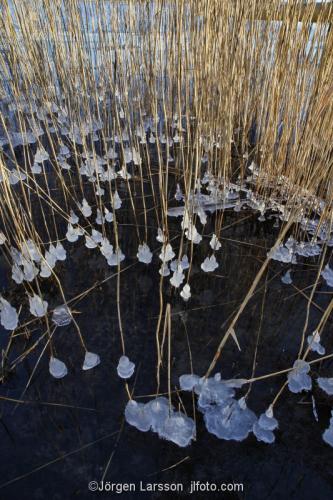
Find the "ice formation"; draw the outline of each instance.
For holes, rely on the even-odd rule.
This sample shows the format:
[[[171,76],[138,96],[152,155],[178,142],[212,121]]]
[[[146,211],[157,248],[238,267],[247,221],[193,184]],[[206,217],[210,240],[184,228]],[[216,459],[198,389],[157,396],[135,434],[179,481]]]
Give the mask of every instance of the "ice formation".
[[[89,370],[95,367],[100,364],[100,358],[98,354],[91,352],[86,351],[84,361],[82,367],[83,370]]]
[[[331,412],[331,416],[329,424],[329,427],[324,431],[323,436],[323,440],[328,444],[333,447],[333,409]]]
[[[181,390],[188,391],[192,391],[196,385],[198,385],[200,381],[200,377],[198,375],[192,374],[184,374],[179,377],[179,382]]]
[[[274,246],[272,250],[266,254],[270,259],[276,260],[285,263],[296,263],[296,257],[293,251],[282,244],[279,244],[274,250]]]
[[[179,287],[183,282],[185,278],[182,266],[179,264],[177,268],[174,272],[172,277],[170,280],[171,285],[175,287],[175,288],[179,288]]]
[[[194,244],[198,244],[202,241],[202,237],[198,232],[195,226],[191,223],[189,223],[189,225],[188,229],[185,230],[185,235],[190,242],[191,240]]]
[[[52,356],[51,357],[49,363],[49,371],[51,375],[55,378],[59,379],[64,377],[67,375],[68,371],[66,366],[65,363],[58,359]]]
[[[14,330],[17,328],[18,324],[18,315],[16,309],[6,300],[2,297],[0,295],[0,313],[1,323],[3,327],[7,330]]]
[[[33,296],[29,296],[29,300],[30,310],[31,314],[37,317],[43,317],[46,313],[47,311],[48,305],[47,301],[43,301],[42,298],[35,294]]]
[[[90,249],[93,249],[97,247],[97,244],[91,236],[87,235],[85,237],[85,246]]]
[[[211,433],[215,435],[220,439],[241,441],[247,438],[257,420],[255,414],[247,408],[244,398],[238,401],[232,398],[229,399],[222,400],[219,404],[206,408],[204,412],[204,418],[207,430]]]
[[[107,258],[107,262],[109,266],[117,266],[125,259],[125,255],[122,252],[120,248],[116,249],[114,253],[113,253]]]
[[[117,210],[121,208],[122,202],[122,201],[118,193],[116,190],[113,196],[113,206],[114,210]]]
[[[68,306],[64,305],[60,305],[54,309],[52,317],[52,321],[58,326],[60,327],[62,326],[66,326],[70,324],[72,320],[72,316]]]
[[[216,258],[214,254],[212,256],[208,257],[206,257],[204,261],[201,265],[201,269],[205,272],[211,272],[215,270],[219,266],[216,260]]]
[[[329,287],[333,287],[333,270],[330,268],[328,264],[327,264],[324,269],[321,273],[326,282]]]
[[[167,239],[165,235],[164,234],[163,230],[160,228],[158,228],[156,240],[160,242],[161,243],[166,243]]]
[[[159,270],[159,274],[164,277],[166,277],[170,275],[170,271],[169,266],[167,262],[163,262]]]
[[[149,246],[145,243],[141,244],[143,245],[139,245],[138,250],[137,257],[139,261],[146,264],[150,264],[152,260],[153,256],[152,252],[150,250]]]
[[[143,432],[152,431],[158,433],[159,437],[165,439],[174,443],[181,447],[185,447],[189,445],[192,440],[195,436],[195,424],[193,420],[180,412],[175,412],[167,399],[163,397],[159,397],[145,404],[130,400],[127,404],[125,410],[125,418],[128,423]]]
[[[163,263],[165,263],[171,260],[175,257],[175,253],[173,251],[172,247],[170,243],[169,243],[165,245],[164,245],[159,256]]]
[[[38,148],[34,158],[34,161],[37,163],[41,163],[49,159],[49,154],[42,148]]]
[[[320,335],[317,331],[314,331],[313,334],[307,337],[307,342],[311,351],[318,353],[320,355],[324,355],[326,351],[325,352],[325,348],[321,345],[320,340],[321,340]]]
[[[329,395],[333,395],[333,378],[318,377],[317,382],[320,388],[324,391]]]
[[[299,359],[294,362],[293,368],[288,374],[287,379],[288,377],[288,387],[291,392],[296,393],[302,392],[302,390],[307,390],[305,391],[311,390],[312,384],[311,377],[307,374],[310,370],[310,364],[303,360]]]
[[[289,269],[281,278],[282,283],[286,284],[287,285],[292,284],[291,272]]]
[[[159,429],[158,433],[160,437],[172,442],[176,444],[181,447],[185,447],[188,446],[195,436],[195,425],[194,420],[186,416],[180,412],[175,412],[167,416],[163,424]]]
[[[190,285],[187,283],[186,283],[180,293],[180,295],[185,302],[187,302],[191,297],[191,292]]]
[[[151,417],[150,413],[147,408],[146,404],[142,403],[138,403],[134,400],[130,400],[127,404],[125,410],[125,418],[127,422],[131,425],[135,427],[142,432],[146,432],[150,430],[151,426]]]
[[[117,368],[117,372],[119,377],[124,379],[128,379],[129,378],[133,375],[135,368],[135,364],[129,360],[130,359],[126,356],[124,355],[120,357]]]
[[[87,200],[84,198],[81,205],[79,205],[79,208],[82,214],[86,217],[90,217],[92,213],[92,210]]]
[[[272,408],[270,407],[265,412],[260,415],[258,420],[254,423],[253,428],[253,432],[256,437],[258,441],[262,441],[268,444],[272,444],[275,440],[275,436],[273,432],[278,426],[278,421],[274,417]]]
[[[189,263],[187,255],[184,255],[180,261],[177,259],[173,260],[170,265],[170,269],[174,272],[177,268],[179,264],[180,264],[183,270],[185,270],[189,268]]]
[[[217,234],[213,234],[209,244],[210,244],[212,250],[216,251],[220,249],[221,248],[221,244],[218,239],[216,235]]]

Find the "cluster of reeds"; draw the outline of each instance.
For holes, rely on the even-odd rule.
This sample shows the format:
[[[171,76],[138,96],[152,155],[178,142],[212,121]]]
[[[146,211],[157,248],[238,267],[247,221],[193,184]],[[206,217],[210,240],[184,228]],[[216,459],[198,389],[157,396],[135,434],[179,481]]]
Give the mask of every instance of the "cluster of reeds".
[[[44,264],[44,274],[49,274],[59,288],[60,300],[67,305],[66,293],[55,268],[45,256],[49,246],[63,242],[69,230],[85,236],[88,248],[111,241],[120,289],[121,243],[119,236],[119,192],[125,194],[143,257],[150,260],[150,226],[158,230],[163,254],[170,251],[169,217],[175,209],[174,196],[177,184],[183,219],[178,238],[176,259],[181,259],[186,245],[189,263],[188,284],[195,245],[204,231],[205,206],[200,197],[200,183],[206,175],[211,211],[215,211],[215,239],[211,246],[213,252],[202,269],[213,267],[225,209],[246,203],[263,216],[269,209],[281,215],[282,225],[274,250],[278,250],[288,234],[315,243],[320,234],[324,250],[331,234],[333,179],[333,100],[333,36],[330,23],[333,18],[333,6],[328,4],[321,8],[314,2],[293,1],[282,4],[280,0],[265,2],[261,0],[162,0],[158,1],[2,0],[0,8],[0,189],[2,246],[9,264],[13,265],[13,246],[21,253],[28,240],[28,253],[36,250]],[[237,342],[236,323],[268,266],[268,256],[221,341],[207,375],[211,373],[229,335]],[[42,296],[39,273],[21,281],[30,297]],[[161,287],[161,310],[156,335],[159,372],[165,306]],[[48,346],[53,333],[46,314],[34,314],[46,318]],[[173,287],[185,279],[176,265]],[[318,328],[321,332],[332,309],[331,304]],[[307,230],[313,219],[316,223],[309,236]],[[117,301],[119,320],[121,326],[121,304]],[[123,353],[125,349],[124,335],[120,326]],[[182,292],[186,299],[190,297],[189,287]],[[168,273],[161,271],[161,283]],[[81,210],[80,223],[75,217]],[[101,236],[91,232],[97,228]]]

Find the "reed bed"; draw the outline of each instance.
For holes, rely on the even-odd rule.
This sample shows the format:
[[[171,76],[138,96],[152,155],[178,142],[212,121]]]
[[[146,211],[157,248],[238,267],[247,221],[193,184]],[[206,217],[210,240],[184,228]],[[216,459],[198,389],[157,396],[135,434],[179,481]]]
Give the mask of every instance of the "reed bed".
[[[117,311],[122,355],[117,374],[126,381],[132,376],[135,366],[126,356],[129,340],[122,326],[121,286],[128,256],[121,252],[126,224],[132,228],[139,262],[148,265],[160,255],[159,291],[160,313],[156,321],[156,396],[160,395],[161,367],[168,365],[168,405],[172,407],[171,369],[172,329],[172,309],[165,292],[165,282],[186,303],[191,297],[191,272],[202,237],[210,236],[210,250],[201,266],[202,272],[212,272],[217,268],[226,211],[255,212],[262,221],[274,216],[280,232],[238,309],[217,335],[215,356],[198,379],[191,373],[180,388],[193,390],[204,400],[204,382],[223,399],[213,401],[219,408],[229,401],[236,389],[264,378],[288,373],[290,390],[309,389],[307,358],[315,342],[320,357],[312,363],[331,358],[318,347],[333,307],[333,300],[324,311],[311,342],[307,342],[308,316],[318,284],[324,279],[332,287],[333,273],[327,262],[332,244],[333,117],[332,84],[333,64],[332,3],[319,10],[316,2],[293,1],[281,5],[280,0],[271,0],[269,8],[261,0],[173,0],[120,2],[76,0],[3,0],[0,9],[0,161],[1,245],[17,287],[24,291],[17,318],[4,297],[2,303],[3,325],[11,331],[2,361],[2,381],[33,351],[43,345],[38,361],[49,352],[51,374],[59,378],[67,374],[66,365],[56,358],[52,345],[59,326],[73,322],[85,355],[84,370],[99,364],[99,356],[89,351],[73,306],[112,276],[117,280]],[[228,340],[245,350],[237,335],[237,321],[263,281],[272,259],[295,265],[296,256],[316,258],[316,279],[308,297],[307,314],[295,365],[263,376],[229,381],[229,385],[211,376]],[[84,239],[87,247],[101,252],[111,267],[111,275],[69,298],[56,263],[65,260],[70,245]],[[254,422],[243,397],[237,411],[241,413],[239,428],[255,425],[257,438],[271,443],[271,429]],[[171,429],[164,429],[161,435],[185,447],[195,435],[191,423],[179,414],[179,435],[170,439]],[[127,420],[145,431],[144,410],[132,397],[131,387],[125,383],[128,394]],[[13,342],[37,324],[42,333],[14,360],[10,354]],[[46,280],[51,280],[59,296],[59,308],[50,310],[42,295]],[[270,404],[266,416],[274,429],[273,409],[288,381]],[[218,425],[206,411],[206,427],[218,436]],[[214,234],[205,234],[206,221],[214,216]],[[227,439],[242,439],[229,432]]]

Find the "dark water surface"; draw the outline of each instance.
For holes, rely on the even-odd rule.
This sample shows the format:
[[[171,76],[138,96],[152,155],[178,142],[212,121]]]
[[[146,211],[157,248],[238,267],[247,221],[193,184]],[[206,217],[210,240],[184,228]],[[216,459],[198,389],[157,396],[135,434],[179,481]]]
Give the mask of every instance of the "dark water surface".
[[[83,352],[73,325],[58,329],[54,336],[55,354],[67,364],[70,373],[60,381],[48,375],[48,354],[43,357],[27,390],[22,394],[38,357],[38,350],[23,362],[1,387],[1,396],[27,401],[25,404],[1,400],[1,479],[0,500],[119,498],[182,498],[188,495],[187,489],[192,481],[215,483],[243,483],[245,491],[237,493],[194,492],[189,498],[242,498],[246,499],[329,498],[333,495],[332,449],[322,441],[321,434],[328,424],[330,403],[314,384],[313,394],[319,415],[319,424],[315,421],[312,410],[311,394],[295,395],[285,391],[276,407],[275,415],[279,421],[276,443],[272,445],[259,444],[253,435],[241,443],[218,440],[206,431],[201,414],[197,412],[197,440],[185,450],[160,439],[153,433],[141,433],[124,422],[123,413],[127,398],[123,382],[117,377],[116,368],[121,352],[116,303],[116,277],[95,289],[73,307],[89,350],[101,354],[101,365],[90,371],[82,372]],[[187,305],[165,287],[165,301],[170,301],[172,314],[172,389],[177,385],[179,375],[190,372],[189,342],[195,373],[204,375],[225,329],[220,327],[240,304],[274,239],[272,221],[258,223],[256,215],[225,213],[220,265],[214,274],[199,273],[200,263],[207,254],[208,238],[203,248],[196,250],[191,282],[192,298]],[[282,264],[271,262],[266,282],[262,281],[237,325],[237,333],[242,349],[241,353],[229,340],[216,369],[225,378],[250,378],[264,298],[264,307],[258,344],[256,376],[290,367],[296,358],[304,322],[307,301],[294,287],[281,284]],[[122,267],[134,265],[121,274],[121,309],[127,354],[136,364],[136,372],[129,384],[135,398],[156,392],[156,362],[155,333],[159,304],[159,277],[156,264],[148,267],[136,261],[131,227],[121,226],[121,247],[127,258]],[[61,273],[63,285],[69,299],[112,273],[101,254],[83,247],[82,243],[66,246],[70,253]],[[258,414],[265,410],[285,380],[283,375],[254,383],[247,404]],[[114,492],[88,492],[88,482],[101,480],[105,472],[105,482],[136,483],[138,491],[120,494]],[[294,282],[300,290],[314,282],[316,268],[310,259],[294,267]],[[143,484],[181,482],[185,491],[176,493],[139,491],[140,480]],[[45,293],[51,309],[59,303],[58,294],[52,284],[45,283]],[[329,375],[332,363],[328,361],[322,367],[313,364],[311,373]],[[309,333],[315,327],[321,313],[314,307],[310,308]],[[191,395],[184,393],[179,395],[189,415],[193,415]],[[316,294],[314,300],[322,308],[329,302],[330,294]],[[18,352],[30,342],[20,337],[12,348]],[[162,371],[162,392],[167,390],[167,370],[165,365]],[[20,297],[13,292],[12,301],[20,304]],[[333,325],[328,323],[325,339]],[[2,264],[2,274],[6,277],[6,266]],[[327,353],[333,347],[325,341]],[[328,292],[322,285],[318,292]],[[3,341],[8,335],[2,330]],[[176,393],[172,401],[177,405]]]

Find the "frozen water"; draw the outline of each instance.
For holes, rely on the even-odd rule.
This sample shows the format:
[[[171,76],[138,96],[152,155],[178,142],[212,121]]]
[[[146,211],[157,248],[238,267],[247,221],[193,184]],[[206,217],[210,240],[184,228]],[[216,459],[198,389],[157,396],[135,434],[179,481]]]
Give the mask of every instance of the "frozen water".
[[[29,300],[30,310],[31,314],[37,317],[42,317],[46,314],[48,306],[48,305],[47,301],[43,301],[38,295],[34,294],[33,297],[29,296]]]
[[[34,280],[34,278],[38,275],[39,271],[37,267],[35,266],[33,262],[25,259],[22,260],[23,266],[24,278],[25,280],[30,282]]]
[[[45,254],[45,260],[48,265],[51,269],[53,269],[56,263],[57,259],[55,254],[50,251],[46,251]]]
[[[180,187],[178,183],[177,186],[175,195],[175,199],[178,201],[182,201],[184,197],[184,196]]]
[[[72,316],[68,306],[64,305],[60,305],[54,309],[52,317],[52,321],[58,326],[60,327],[62,326],[66,326],[70,324],[72,320]]]
[[[268,409],[268,410],[260,415],[258,421],[258,423],[262,429],[273,431],[278,427],[278,421],[276,420],[271,412],[271,409]]]
[[[126,166],[124,164],[123,167],[117,173],[119,176],[125,180],[129,180],[131,179],[131,175],[128,171]],[[132,160],[130,158],[130,160],[126,162],[128,163]]]
[[[41,259],[41,254],[36,245],[31,239],[27,239],[22,245],[22,255],[28,260],[32,260],[38,263]]]
[[[9,179],[9,183],[12,185],[14,185],[21,181],[22,181],[26,180],[26,175],[22,172],[18,170],[14,169],[11,172],[10,170]]]
[[[6,241],[7,238],[6,237],[3,232],[0,231],[0,245],[3,245]]]
[[[331,412],[331,416],[329,426],[324,432],[323,435],[323,440],[328,444],[333,447],[333,409]]]
[[[170,404],[169,400],[164,397],[158,397],[145,404],[147,412],[150,416],[151,422],[151,429],[155,432],[159,432],[163,425],[167,417],[173,412],[173,408]]]
[[[326,351],[325,352],[325,348],[321,345],[320,340],[321,340],[320,337],[319,333],[316,331],[314,331],[313,334],[307,337],[307,341],[311,351],[318,353],[320,355],[324,355]]]
[[[207,408],[204,414],[204,418],[207,430],[221,439],[241,441],[247,438],[247,437],[252,430],[254,424],[257,420],[255,414],[245,406],[243,400],[240,405],[239,402],[233,399],[229,399],[213,407]]]
[[[194,420],[186,416],[180,412],[173,413],[165,419],[163,426],[159,429],[158,433],[160,437],[172,442],[176,444],[181,447],[185,447],[189,445],[195,436],[195,425]]]
[[[87,200],[84,198],[81,205],[79,203],[79,208],[82,214],[86,217],[90,217],[92,213],[92,210]]]
[[[186,283],[183,288],[181,292],[180,291],[180,295],[185,302],[187,302],[191,297],[190,285],[187,283]]]
[[[108,257],[107,262],[109,266],[117,266],[125,259],[125,255],[122,252],[120,248],[118,248],[115,252]]]
[[[41,265],[40,273],[40,277],[46,278],[50,277],[52,273],[52,269],[50,267],[47,263],[46,261],[43,261]]]
[[[185,278],[182,266],[179,264],[177,268],[174,272],[172,277],[170,280],[171,285],[175,287],[175,288],[179,288],[179,287],[183,282]]]
[[[92,236],[91,236],[94,242],[97,243],[97,244],[102,242],[103,237],[102,233],[94,229],[92,229]]]
[[[114,210],[117,210],[121,208],[122,202],[122,201],[119,195],[117,190],[116,190],[113,196],[113,206]]]
[[[253,426],[253,432],[257,439],[257,440],[265,443],[270,444],[274,443],[275,439],[275,437],[274,433],[270,430],[264,428],[259,425],[259,422],[255,422]]]
[[[105,214],[105,220],[108,222],[112,222],[113,220],[113,212],[110,212],[105,206],[104,210]]]
[[[113,254],[113,246],[105,236],[102,240],[100,248],[100,250],[103,256],[107,259],[109,259]]]
[[[310,370],[310,365],[303,360],[297,359],[293,366],[293,370],[289,372],[287,377],[288,379],[288,386],[290,391],[294,393],[298,393],[304,390],[311,390],[312,384],[311,377],[307,374]]]
[[[160,228],[158,228],[156,240],[160,242],[161,243],[166,243],[167,239],[163,232],[164,231]]]
[[[17,264],[13,264],[12,269],[12,278],[17,284],[21,284],[23,282],[24,278],[24,274],[22,270]]]
[[[216,235],[217,234],[213,234],[209,244],[210,244],[211,248],[215,251],[219,250],[221,248],[221,244],[218,239]]]
[[[45,150],[44,148],[38,148],[34,158],[34,161],[37,163],[41,163],[49,159],[49,155]]]
[[[201,378],[197,375],[193,374],[184,374],[179,377],[179,381],[181,390],[186,391],[192,391],[197,384],[199,383],[200,379]]]
[[[329,287],[333,287],[333,270],[330,268],[328,264],[327,264],[324,269],[321,273],[326,282]]]
[[[219,266],[216,260],[216,258],[214,254],[212,256],[208,257],[206,257],[204,261],[201,265],[201,269],[205,272],[211,272],[215,270]]]
[[[179,263],[184,271],[185,270],[189,268],[189,263],[187,255],[184,255],[180,261],[177,259],[173,260],[170,265],[170,268],[173,272],[176,271]]]
[[[318,377],[317,382],[320,388],[324,391],[329,395],[333,395],[333,378]]]
[[[294,253],[291,249],[289,249],[282,244],[278,245],[275,250],[271,249],[271,251],[267,253],[267,256],[272,259],[275,260],[285,263],[297,263],[295,254]]]
[[[40,174],[42,172],[42,168],[41,165],[35,162],[31,167],[31,172],[34,174]]]
[[[198,407],[200,410],[204,410],[216,404],[221,404],[225,401],[233,397],[235,393],[234,389],[225,383],[225,381],[221,379],[220,375],[216,374],[214,377],[208,378],[201,378],[198,383],[194,388],[196,394],[199,395],[198,402]]]
[[[67,256],[67,255],[66,251],[61,242],[58,241],[56,245],[56,256],[59,261],[65,261]]]
[[[95,242],[93,238],[88,235],[86,235],[85,238],[85,246],[90,249],[93,249],[97,247],[97,243]]]
[[[71,211],[70,209],[70,215],[69,222],[74,225],[75,223],[76,225],[79,221],[79,218],[72,209]]]
[[[2,297],[0,295],[0,313],[1,323],[3,327],[7,330],[14,330],[17,328],[18,322],[18,315],[16,309],[6,300]]]
[[[71,223],[68,224],[67,234],[66,232],[66,237],[69,242],[74,242],[78,240],[79,236],[79,235],[76,229],[73,227]]]
[[[193,242],[194,244],[198,244],[202,241],[202,237],[198,232],[194,224],[190,223],[188,229],[185,230],[185,234],[188,240]]]
[[[89,370],[95,367],[100,364],[100,358],[98,354],[86,351],[84,361],[82,368],[84,371]]]
[[[150,430],[152,422],[151,414],[147,406],[143,403],[138,403],[134,400],[130,400],[127,404],[125,410],[125,418],[128,424],[132,425],[142,432],[146,432]]]
[[[55,378],[59,379],[64,377],[67,375],[68,371],[66,366],[65,363],[58,359],[52,356],[50,359],[49,364],[49,371],[51,375]]]
[[[292,284],[291,271],[289,270],[281,277],[281,281],[285,284],[287,285]]]
[[[163,263],[165,263],[171,260],[175,257],[175,253],[173,251],[172,247],[170,243],[169,243],[165,245],[164,245],[159,256]]]
[[[161,264],[161,268],[159,270],[159,274],[164,277],[166,277],[170,275],[170,271],[168,263],[165,262]]]
[[[152,252],[150,250],[149,246],[145,243],[141,244],[143,245],[139,245],[138,250],[137,257],[139,261],[146,264],[150,264],[152,260],[153,256]]]
[[[133,375],[135,368],[135,364],[129,360],[130,359],[126,356],[124,355],[120,357],[117,368],[118,376],[124,379],[128,379],[129,378]]]

